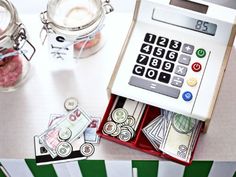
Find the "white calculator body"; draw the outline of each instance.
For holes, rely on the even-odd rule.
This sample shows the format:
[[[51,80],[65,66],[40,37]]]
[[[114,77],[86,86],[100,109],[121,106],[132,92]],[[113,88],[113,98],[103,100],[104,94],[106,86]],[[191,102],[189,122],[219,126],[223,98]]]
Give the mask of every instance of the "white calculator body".
[[[110,87],[110,92],[114,94],[136,100],[151,105],[196,118],[203,121],[210,119],[223,76],[227,63],[235,35],[235,12],[234,10],[201,1],[167,0],[142,0],[137,2],[132,26],[121,53],[115,69]]]

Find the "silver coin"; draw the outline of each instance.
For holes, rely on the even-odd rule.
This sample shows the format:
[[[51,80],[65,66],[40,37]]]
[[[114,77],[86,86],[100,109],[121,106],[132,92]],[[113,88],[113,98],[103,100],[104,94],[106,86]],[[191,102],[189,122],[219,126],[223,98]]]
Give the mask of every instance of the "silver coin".
[[[68,157],[71,153],[73,149],[72,145],[70,143],[66,142],[62,142],[58,144],[56,148],[56,152],[58,156],[63,157]]]
[[[128,113],[127,110],[126,110],[122,108],[119,108],[115,109],[112,113],[112,117],[113,121],[115,121],[117,123],[122,123],[126,121],[128,117]]]
[[[95,147],[90,143],[85,143],[81,145],[80,150],[81,154],[85,156],[86,157],[88,157],[92,155],[95,151]]]
[[[124,124],[128,126],[132,126],[131,127],[135,124],[135,118],[131,116],[128,116],[128,117]]]
[[[115,132],[110,135],[115,137],[119,135],[121,131],[121,125],[119,124],[117,124]]]
[[[60,140],[64,140],[65,141],[69,139],[72,135],[72,133],[70,129],[68,128],[62,128],[62,130],[61,128],[58,134],[58,135],[60,139]]]
[[[64,106],[67,111],[71,111],[75,109],[78,105],[78,100],[76,98],[72,97],[68,98],[67,98],[64,103]]]
[[[107,134],[111,134],[115,132],[116,131],[116,127],[117,127],[116,123],[111,121],[109,121],[105,123],[103,127],[103,131]]]
[[[130,131],[131,135],[131,138],[133,138],[135,134],[135,132],[133,128],[129,126],[123,126],[121,129],[121,130],[126,129],[129,131]]]
[[[126,142],[130,140],[132,136],[131,137],[131,132],[129,130],[125,129],[121,130],[121,132],[118,137],[120,140]]]

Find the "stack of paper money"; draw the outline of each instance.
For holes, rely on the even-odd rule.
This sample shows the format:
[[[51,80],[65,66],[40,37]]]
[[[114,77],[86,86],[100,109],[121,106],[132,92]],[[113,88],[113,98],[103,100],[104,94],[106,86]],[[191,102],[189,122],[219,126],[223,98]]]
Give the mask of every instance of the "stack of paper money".
[[[48,129],[44,131],[41,135],[34,137],[35,152],[36,164],[40,165],[61,162],[75,160],[80,160],[85,159],[90,156],[95,152],[94,144],[99,143],[100,138],[96,133],[98,127],[100,123],[100,118],[94,117],[90,117],[78,104],[78,100],[72,97],[65,100],[64,106],[68,114],[51,114],[49,120]]]
[[[147,125],[147,126],[143,128],[143,132],[147,138],[151,143],[155,149],[171,156],[181,161],[189,163],[191,159],[193,151],[195,146],[202,127],[202,122],[198,120],[179,114],[175,113],[165,110],[161,110],[161,114]]]

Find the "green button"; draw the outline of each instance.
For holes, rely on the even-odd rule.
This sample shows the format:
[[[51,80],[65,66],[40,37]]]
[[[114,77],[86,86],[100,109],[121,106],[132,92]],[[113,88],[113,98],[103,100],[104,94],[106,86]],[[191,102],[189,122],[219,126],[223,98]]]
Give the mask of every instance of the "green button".
[[[201,48],[197,50],[196,53],[197,57],[202,58],[204,58],[206,55],[206,51],[203,49]]]

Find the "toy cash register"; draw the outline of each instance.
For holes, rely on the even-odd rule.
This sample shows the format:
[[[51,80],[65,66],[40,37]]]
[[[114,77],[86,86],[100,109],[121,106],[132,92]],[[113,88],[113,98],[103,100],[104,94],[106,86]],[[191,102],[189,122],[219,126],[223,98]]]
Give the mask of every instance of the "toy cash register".
[[[110,136],[106,136],[107,132],[101,133],[104,121],[97,132],[103,137],[122,144],[159,156],[165,156],[165,154],[150,148],[145,138],[142,133],[142,129],[151,121],[150,117],[155,117],[155,108],[160,108],[203,121],[205,124],[204,129],[206,131],[209,124],[217,96],[234,40],[236,31],[236,14],[234,10],[201,1],[171,0],[137,0],[136,6],[132,23],[127,37],[114,70],[108,89],[111,100],[103,119],[108,120],[114,107],[115,97],[118,96],[126,98],[150,105],[146,110],[139,126],[136,131],[136,137],[130,142],[122,142]],[[113,127],[112,123],[107,127],[112,131]],[[194,153],[195,146],[191,152]],[[119,110],[119,114],[124,114]],[[124,135],[128,136],[128,132]]]
[[[219,6],[201,1],[169,0],[143,0],[137,2],[135,13],[132,25],[114,72],[109,88],[110,93],[136,100],[151,105],[196,118],[203,121],[208,121],[211,117],[214,106],[233,43],[236,29],[235,11]]]

